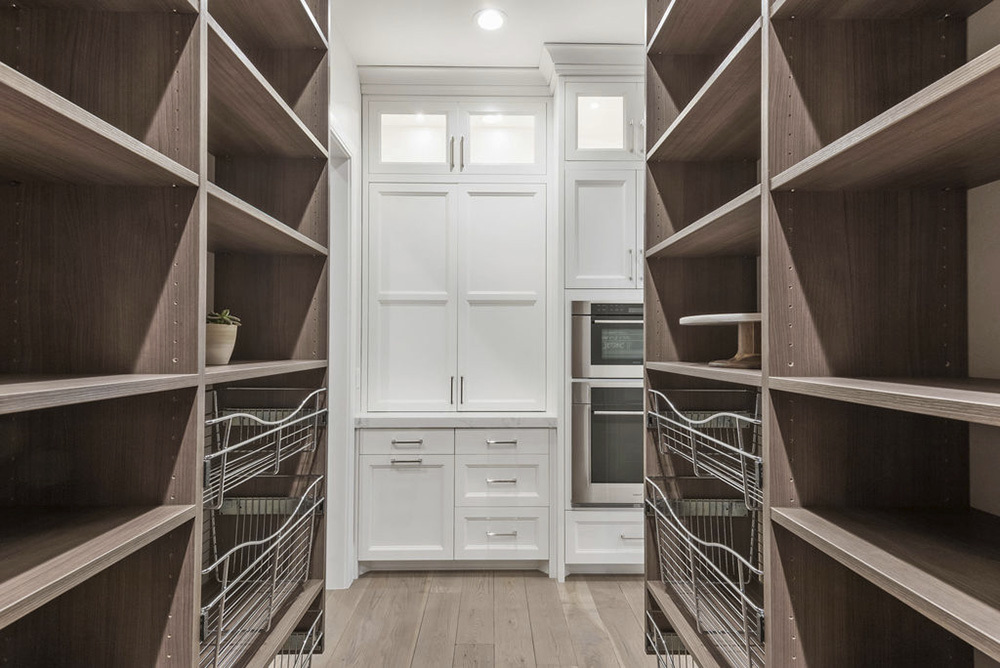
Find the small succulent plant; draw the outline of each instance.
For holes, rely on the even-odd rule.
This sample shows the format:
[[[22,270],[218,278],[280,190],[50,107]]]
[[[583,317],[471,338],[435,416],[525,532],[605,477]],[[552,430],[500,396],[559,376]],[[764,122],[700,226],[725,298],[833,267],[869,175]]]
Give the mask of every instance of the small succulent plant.
[[[207,323],[212,324],[231,325],[240,326],[242,323],[240,318],[230,313],[230,309],[225,309],[220,312],[212,312],[207,315]]]

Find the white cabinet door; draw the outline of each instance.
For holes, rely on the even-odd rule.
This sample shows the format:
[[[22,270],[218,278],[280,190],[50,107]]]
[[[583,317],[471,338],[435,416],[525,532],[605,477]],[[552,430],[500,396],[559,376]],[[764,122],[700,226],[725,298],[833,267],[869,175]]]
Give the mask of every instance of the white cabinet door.
[[[370,101],[368,116],[368,168],[371,173],[418,174],[441,174],[458,173],[457,146],[460,132],[457,105],[437,100],[417,100],[403,101]]]
[[[454,559],[454,455],[365,455],[360,457],[359,507],[360,511],[359,560],[445,560]]]
[[[456,559],[465,560],[487,559],[492,560],[540,560],[548,558],[549,551],[548,508],[459,508],[455,509]]]
[[[632,169],[605,171],[566,170],[565,212],[566,218],[566,288],[633,288],[637,286],[638,251],[637,180],[638,172]]]
[[[644,159],[644,107],[642,84],[635,82],[571,82],[566,84],[566,122],[565,151],[567,160],[619,160],[640,161]]]
[[[549,506],[549,482],[548,455],[461,455],[456,457],[456,506]]]
[[[460,245],[462,249],[459,277],[458,337],[459,343],[459,411],[539,411],[545,409],[546,363],[546,201],[544,185],[509,185],[504,186],[470,186],[461,188],[460,219]]]
[[[644,526],[643,511],[638,509],[604,511],[592,510],[568,511],[566,515],[566,562],[570,564],[642,564],[644,559]]]
[[[485,99],[474,102],[462,102],[459,107],[461,129],[457,151],[458,172],[464,174],[545,174],[547,149],[547,105],[543,102],[534,103],[493,101]]]
[[[368,387],[369,411],[455,411],[456,393],[456,334],[457,206],[455,187],[447,185],[395,184],[372,184],[370,193],[369,258]]]

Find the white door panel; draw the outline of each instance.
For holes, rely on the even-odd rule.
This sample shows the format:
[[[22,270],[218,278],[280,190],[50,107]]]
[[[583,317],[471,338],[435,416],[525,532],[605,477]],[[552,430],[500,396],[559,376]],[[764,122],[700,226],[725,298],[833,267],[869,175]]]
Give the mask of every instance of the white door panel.
[[[637,173],[634,169],[606,171],[566,171],[567,271],[566,282],[568,288],[634,288],[637,284],[636,274],[639,263],[637,243]]]

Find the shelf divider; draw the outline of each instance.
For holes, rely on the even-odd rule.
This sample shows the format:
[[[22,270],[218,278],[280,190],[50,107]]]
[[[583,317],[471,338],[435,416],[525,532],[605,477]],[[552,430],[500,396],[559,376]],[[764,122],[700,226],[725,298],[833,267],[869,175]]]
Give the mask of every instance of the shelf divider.
[[[200,183],[197,174],[5,64],[0,62],[0,97],[5,101],[0,110],[0,124],[4,129],[0,136],[0,177],[21,181],[27,176],[47,181],[109,185],[158,186],[196,186]]]
[[[140,508],[69,509],[36,511],[20,508],[7,508],[0,548],[0,628],[7,626],[99,572],[128,556],[196,516],[196,507],[192,505]]]
[[[994,659],[1000,661],[1000,518],[978,511],[967,513],[771,508],[771,516],[776,523]]]

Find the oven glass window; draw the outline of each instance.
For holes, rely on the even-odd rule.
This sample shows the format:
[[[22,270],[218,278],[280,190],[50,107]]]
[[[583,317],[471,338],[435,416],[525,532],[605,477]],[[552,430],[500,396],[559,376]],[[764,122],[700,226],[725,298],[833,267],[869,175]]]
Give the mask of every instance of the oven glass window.
[[[643,443],[642,388],[594,388],[591,401],[591,484],[643,483]]]
[[[641,320],[633,324],[592,324],[592,365],[641,365],[643,360],[643,328]]]

